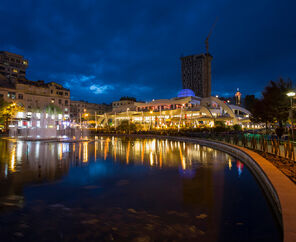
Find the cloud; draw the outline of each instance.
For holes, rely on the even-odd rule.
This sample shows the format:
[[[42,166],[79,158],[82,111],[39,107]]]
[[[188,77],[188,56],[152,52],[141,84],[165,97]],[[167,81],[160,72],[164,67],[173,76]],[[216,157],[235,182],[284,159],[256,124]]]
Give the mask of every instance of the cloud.
[[[276,79],[280,76],[296,79],[295,61],[296,49],[295,43],[296,35],[294,10],[296,6],[296,2],[289,0],[285,1],[255,0],[244,1],[230,0],[225,1],[213,0],[204,1],[188,0],[184,3],[179,1],[152,1],[131,0],[127,2],[119,0],[110,1],[106,0],[71,0],[71,9],[68,1],[53,0],[49,2],[29,0],[25,1],[10,0],[1,2],[0,9],[0,22],[5,23],[1,27],[0,49],[19,53],[29,59],[27,74],[28,79],[35,80],[56,81],[71,89],[71,99],[84,99],[91,102],[110,102],[127,95],[133,95],[139,99],[168,98],[175,96],[178,90],[182,89],[180,56],[205,52],[204,41],[217,15],[219,19],[209,41],[210,52],[214,57],[212,64],[212,94],[223,93],[231,95],[239,87],[242,93],[251,94],[260,92],[271,79]]]
[[[90,90],[94,92],[93,93],[97,95],[100,94],[106,93],[107,90],[111,90],[115,88],[111,85],[101,85],[103,86],[95,85],[96,84],[90,86]]]

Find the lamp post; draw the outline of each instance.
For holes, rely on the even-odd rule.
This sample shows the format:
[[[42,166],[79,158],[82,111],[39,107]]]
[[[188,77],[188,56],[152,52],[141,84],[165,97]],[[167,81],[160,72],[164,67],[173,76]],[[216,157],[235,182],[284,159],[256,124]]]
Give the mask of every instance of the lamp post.
[[[152,126],[152,115],[150,115],[150,126],[149,130],[151,130]],[[153,114],[153,111],[151,109],[150,114]]]
[[[290,115],[291,119],[291,132],[293,142],[294,140],[293,122],[293,98],[296,94],[294,91],[291,91],[287,93],[287,95],[290,99],[291,103],[291,108],[290,113],[291,111],[291,117]]]
[[[127,108],[127,113],[128,121],[128,125],[130,125],[130,121],[129,112],[129,108]]]

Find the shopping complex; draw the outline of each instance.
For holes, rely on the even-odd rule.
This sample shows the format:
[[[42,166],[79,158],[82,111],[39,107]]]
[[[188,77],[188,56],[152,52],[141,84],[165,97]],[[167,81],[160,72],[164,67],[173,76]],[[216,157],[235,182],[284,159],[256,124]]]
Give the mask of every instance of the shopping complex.
[[[121,103],[117,102],[119,108],[113,108],[113,111],[100,116],[98,119],[99,126],[102,127],[107,125],[115,128],[125,120],[137,124],[141,124],[142,128],[146,130],[153,128],[165,128],[176,127],[174,128],[189,127],[194,128],[204,126],[213,127],[216,121],[225,122],[226,125],[231,125],[238,124],[247,127],[249,127],[251,123],[250,118],[250,112],[241,106],[233,105],[221,100],[217,97],[209,97],[201,98],[194,95],[193,91],[188,89],[184,89],[179,92],[177,97],[169,99],[161,99],[153,100],[150,102],[134,102],[130,101],[126,105],[126,101]]]
[[[194,55],[181,58],[181,62],[182,82],[183,88],[176,96],[169,99],[157,99],[146,102],[141,102],[137,101],[133,98],[122,98],[118,101],[114,101],[111,105],[103,104],[89,103],[85,101],[77,101],[71,100],[70,94],[70,90],[55,82],[46,82],[42,80],[36,81],[31,81],[26,78],[26,69],[30,63],[22,56],[3,51],[0,54],[0,93],[1,99],[8,103],[22,107],[22,111],[17,113],[14,119],[10,120],[10,126],[16,129],[31,129],[45,127],[51,127],[58,130],[70,127],[99,128],[111,127],[116,128],[124,122],[137,124],[139,129],[148,130],[155,128],[161,129],[172,128],[194,128],[204,126],[209,127],[213,127],[217,121],[222,122],[229,126],[236,125],[240,125],[244,128],[253,127],[249,118],[251,113],[241,106],[240,97],[241,93],[237,92],[235,105],[228,100],[222,100],[217,97],[211,96],[211,64],[212,56],[205,54]]]

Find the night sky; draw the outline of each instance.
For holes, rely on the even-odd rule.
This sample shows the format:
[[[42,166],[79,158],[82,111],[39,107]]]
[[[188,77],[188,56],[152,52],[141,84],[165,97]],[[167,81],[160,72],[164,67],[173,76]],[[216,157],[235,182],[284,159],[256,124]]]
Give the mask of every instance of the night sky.
[[[205,52],[204,41],[212,25],[218,16],[218,21],[210,39],[210,52],[214,57],[212,64],[212,95],[232,96],[238,86],[243,94],[259,94],[270,80],[276,80],[280,77],[289,78],[296,82],[296,1],[274,0],[250,0],[246,1],[234,0],[153,1],[127,0],[58,1],[27,1],[0,0],[0,22],[1,28],[0,49],[24,55],[30,61],[26,77],[31,80],[55,81],[71,89],[71,98],[75,100],[86,100],[90,102],[108,103],[126,95],[147,101],[153,98],[168,98],[175,97],[178,90],[182,89],[180,56]]]

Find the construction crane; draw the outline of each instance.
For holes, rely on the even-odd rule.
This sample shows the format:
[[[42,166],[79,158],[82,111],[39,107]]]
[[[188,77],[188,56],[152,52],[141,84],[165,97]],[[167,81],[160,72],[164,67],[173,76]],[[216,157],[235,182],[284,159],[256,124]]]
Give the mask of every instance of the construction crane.
[[[218,18],[216,18],[215,22],[213,24],[207,37],[206,38],[205,43],[207,56],[209,53],[209,39],[217,22],[218,20]]]

